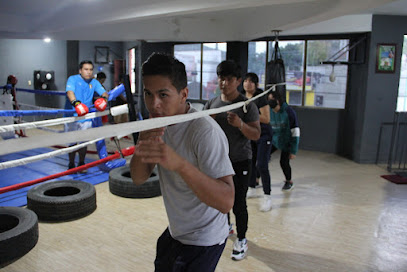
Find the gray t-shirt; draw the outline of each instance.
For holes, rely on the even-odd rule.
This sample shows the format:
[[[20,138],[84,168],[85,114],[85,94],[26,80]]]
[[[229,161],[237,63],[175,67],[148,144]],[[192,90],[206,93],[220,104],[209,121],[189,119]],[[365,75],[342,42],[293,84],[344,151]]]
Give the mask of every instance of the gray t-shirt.
[[[173,238],[184,244],[200,246],[210,246],[223,243],[229,234],[227,219],[227,215],[201,202],[191,189],[177,173],[166,169],[158,164],[158,169],[162,194],[169,221],[169,230]],[[195,166],[202,172],[214,179],[235,174],[228,156],[228,148],[227,139],[224,133],[217,123],[210,117],[206,116],[201,118],[173,125],[167,127],[163,137],[165,143],[173,149],[179,155]],[[188,113],[197,111],[191,107]]]
[[[221,127],[225,133],[229,142],[230,158],[232,162],[237,162],[252,159],[252,150],[250,140],[246,138],[238,128],[233,126],[228,123],[227,118],[227,113],[223,112],[216,115],[215,120]],[[259,112],[257,106],[251,101],[247,106],[247,113],[244,112],[242,107],[237,109],[231,111],[235,113],[246,123],[251,123],[249,122],[259,121]],[[243,95],[239,93],[239,95],[236,99],[231,102],[225,102],[221,100],[221,96],[216,97],[208,101],[203,109],[208,109],[217,108],[225,106],[247,100]]]

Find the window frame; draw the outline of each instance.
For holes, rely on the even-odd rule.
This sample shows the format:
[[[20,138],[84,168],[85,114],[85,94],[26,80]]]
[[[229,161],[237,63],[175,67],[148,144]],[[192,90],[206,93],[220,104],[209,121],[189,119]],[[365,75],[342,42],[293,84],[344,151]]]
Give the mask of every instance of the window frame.
[[[205,103],[210,100],[208,100],[203,98],[203,67],[204,63],[203,59],[204,53],[204,45],[207,44],[226,44],[226,49],[225,53],[227,56],[227,43],[226,41],[224,42],[192,42],[178,43],[174,43],[172,47],[173,51],[173,56],[175,56],[175,46],[178,45],[191,45],[193,44],[200,45],[200,88],[200,92],[199,99],[195,98],[189,98],[188,96],[188,101],[192,102],[196,102]]]
[[[277,39],[279,42],[288,41],[304,41],[304,51],[303,74],[303,81],[301,95],[301,105],[292,105],[298,107],[310,108],[319,109],[325,109],[342,110],[347,108],[347,101],[349,89],[350,64],[354,63],[359,64],[365,61],[364,56],[362,61],[357,61],[352,59],[352,50],[348,51],[348,61],[340,63],[348,65],[348,67],[346,76],[346,80],[344,96],[344,106],[340,108],[329,107],[319,106],[309,106],[305,105],[305,92],[306,84],[304,84],[306,78],[307,68],[306,70],[307,62],[308,41],[321,40],[343,40],[348,39],[350,48],[355,42],[354,39],[359,39],[364,35],[360,33],[356,34],[322,35],[310,35],[305,37],[296,35],[291,36],[277,37]],[[270,44],[276,40],[276,37],[271,36],[269,37],[265,37],[249,41],[250,42],[266,42],[266,65],[269,58],[269,52]],[[265,86],[261,86],[266,90]]]

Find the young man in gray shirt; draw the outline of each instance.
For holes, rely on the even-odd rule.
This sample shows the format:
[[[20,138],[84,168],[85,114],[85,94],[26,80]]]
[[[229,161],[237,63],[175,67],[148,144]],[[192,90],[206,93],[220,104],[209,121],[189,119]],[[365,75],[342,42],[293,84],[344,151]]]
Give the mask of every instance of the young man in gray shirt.
[[[214,271],[225,246],[228,233],[227,214],[233,205],[234,193],[233,176],[234,172],[227,154],[229,153],[227,140],[225,134],[212,118],[207,116],[189,121],[160,128],[140,132],[134,155],[130,163],[131,175],[134,183],[141,184],[150,176],[153,169],[157,164],[160,181],[160,185],[169,222],[169,226],[158,240],[155,264],[155,271]],[[143,64],[142,71],[145,103],[151,118],[186,114],[196,111],[186,101],[188,96],[187,79],[184,64],[172,57],[160,54],[154,54]]]
[[[261,129],[260,130],[259,113],[257,107],[254,103],[250,102],[246,108],[248,112],[244,112],[243,108],[239,108],[229,112],[217,114],[214,118],[224,131],[228,139],[229,147],[230,151],[229,156],[236,174],[233,178],[235,189],[235,197],[233,209],[236,219],[237,235],[238,239],[235,241],[231,257],[234,260],[242,260],[247,254],[248,246],[246,236],[248,225],[248,216],[246,198],[251,168],[252,151],[250,140],[259,140]],[[208,101],[204,108],[206,109],[217,108],[242,101],[247,100],[237,89],[241,82],[241,69],[235,62],[228,60],[221,62],[217,67],[218,83],[221,91],[221,95]]]

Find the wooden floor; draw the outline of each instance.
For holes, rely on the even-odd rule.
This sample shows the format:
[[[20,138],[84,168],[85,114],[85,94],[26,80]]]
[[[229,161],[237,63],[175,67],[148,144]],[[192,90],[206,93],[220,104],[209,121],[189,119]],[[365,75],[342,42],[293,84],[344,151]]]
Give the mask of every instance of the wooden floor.
[[[220,272],[239,271],[274,271],[278,272],[309,271],[349,272],[354,271],[407,271],[407,185],[396,185],[383,179],[379,176],[387,173],[384,168],[374,165],[361,165],[335,155],[308,151],[300,151],[296,159],[292,162],[295,187],[291,193],[285,193],[281,191],[283,177],[278,162],[278,157],[274,155],[271,162],[273,208],[270,212],[264,213],[258,211],[259,199],[248,199],[249,227],[247,234],[249,242],[248,258],[238,262],[230,260],[233,241],[237,236],[230,237],[216,271]],[[109,192],[108,182],[96,185],[98,209],[92,214],[76,221],[61,223],[39,223],[40,238],[37,245],[27,255],[5,268],[1,272],[27,271],[34,272],[61,271],[154,271],[155,241],[168,224],[161,197],[146,199],[128,199],[115,196]]]

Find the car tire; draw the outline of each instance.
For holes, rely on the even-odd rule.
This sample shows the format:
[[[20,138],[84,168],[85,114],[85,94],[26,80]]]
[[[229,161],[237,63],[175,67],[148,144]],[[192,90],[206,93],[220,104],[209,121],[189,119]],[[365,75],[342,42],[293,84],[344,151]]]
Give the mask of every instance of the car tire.
[[[64,180],[45,183],[30,189],[27,194],[27,207],[36,213],[40,221],[46,221],[57,222],[68,221],[81,218],[90,214],[96,210],[96,193],[94,185],[86,182],[74,180]]]
[[[149,198],[159,196],[161,195],[158,172],[154,168],[152,175],[142,185],[138,185],[134,184],[131,178],[130,174],[130,170],[128,165],[111,170],[109,173],[109,189],[112,194],[123,197],[128,198]]]
[[[30,251],[37,244],[39,236],[38,223],[38,217],[34,212],[28,209],[19,207],[0,207],[0,269],[12,263],[20,258]]]

